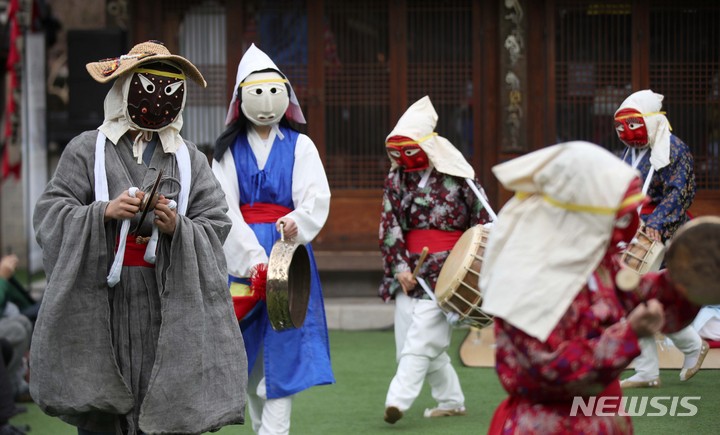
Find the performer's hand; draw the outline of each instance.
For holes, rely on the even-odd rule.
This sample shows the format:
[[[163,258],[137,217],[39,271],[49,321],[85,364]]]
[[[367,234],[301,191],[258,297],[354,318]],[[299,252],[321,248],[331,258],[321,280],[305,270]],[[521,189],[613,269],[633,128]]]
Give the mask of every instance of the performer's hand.
[[[627,319],[631,327],[638,337],[646,337],[651,336],[660,331],[664,323],[663,305],[657,299],[649,299],[646,303],[642,303],[630,312]]]
[[[10,255],[3,256],[0,260],[0,277],[6,279],[10,279],[14,275],[19,259],[15,254],[8,254]]]
[[[161,194],[155,206],[154,213],[155,215],[154,222],[157,226],[160,232],[170,235],[174,234],[176,227],[176,211],[168,206],[170,201]]]
[[[131,219],[139,210],[142,200],[144,196],[144,192],[138,190],[135,197],[130,196],[127,190],[126,190],[117,197],[109,202],[105,210],[104,219],[106,222],[112,219]]]
[[[662,237],[659,231],[655,229],[646,226],[645,230],[644,230],[649,238],[655,241],[661,242],[662,241]]]
[[[396,278],[400,284],[402,288],[404,293],[407,295],[409,291],[415,288],[417,284],[417,280],[414,278],[412,273],[408,271],[404,272],[396,273]]]
[[[293,239],[297,236],[298,232],[297,225],[293,219],[286,217],[281,217],[276,223],[276,230],[280,233],[280,224],[284,222],[284,227],[283,232],[285,239]]]

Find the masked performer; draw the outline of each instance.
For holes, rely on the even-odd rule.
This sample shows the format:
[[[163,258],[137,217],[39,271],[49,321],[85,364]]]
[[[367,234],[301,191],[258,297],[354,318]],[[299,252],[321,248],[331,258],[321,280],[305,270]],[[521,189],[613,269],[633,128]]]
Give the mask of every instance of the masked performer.
[[[310,387],[334,382],[330,361],[327,327],[319,278],[310,243],[323,227],[329,212],[330,192],[325,172],[316,147],[309,137],[293,129],[288,121],[304,124],[305,120],[294,92],[288,80],[270,58],[253,44],[243,56],[239,64],[235,88],[226,121],[228,127],[216,142],[213,170],[225,193],[233,226],[224,247],[228,262],[229,281],[248,356],[250,374],[248,390],[250,415],[255,432],[263,434],[288,434],[293,395]],[[303,327],[276,331],[272,328],[260,286],[248,286],[250,275],[266,267],[273,244],[280,238],[281,223],[285,237],[306,245],[310,259],[311,286],[307,313]]]
[[[664,96],[649,90],[642,90],[632,94],[621,104],[615,114],[615,127],[617,135],[626,146],[623,160],[640,171],[644,192],[650,197],[650,201],[640,211],[645,233],[652,239],[660,243],[669,242],[678,228],[688,220],[688,212],[695,195],[695,184],[692,155],[687,145],[670,131],[670,124],[661,109]],[[710,346],[703,341],[695,329],[689,326],[680,331],[666,335],[685,356],[684,362],[679,376],[681,381],[686,381],[698,372]],[[635,360],[635,374],[621,382],[622,388],[649,387],[660,387],[658,349],[653,336],[641,340],[641,356]]]
[[[638,338],[652,335],[663,327],[666,332],[677,331],[691,322],[700,307],[689,302],[672,283],[665,271],[641,276],[620,266],[617,245],[633,238],[640,223],[636,210],[644,201],[637,172],[603,148],[586,142],[570,142],[545,148],[494,167],[493,172],[504,187],[517,193],[501,211],[490,235],[481,273],[480,288],[484,289],[483,310],[495,316],[496,368],[501,383],[509,394],[495,412],[489,434],[520,434],[632,433],[631,417],[619,411],[621,395],[618,376],[640,352]],[[604,408],[586,413],[573,408],[574,397],[587,403],[591,397],[603,398]],[[629,284],[627,277],[637,280]]]
[[[79,434],[106,433],[200,433],[243,421],[247,364],[224,273],[226,265],[222,246],[231,226],[222,192],[201,151],[180,136],[187,78],[205,87],[203,76],[188,60],[170,53],[160,42],[152,41],[135,45],[128,55],[87,64],[88,73],[98,82],[115,81],[105,100],[105,122],[95,131],[88,131],[73,139],[64,151],[52,179],[35,207],[34,226],[42,249],[48,282],[36,326],[31,349],[31,395],[44,411],[77,426]],[[158,200],[147,201],[158,178]]]
[[[435,417],[465,415],[464,397],[458,377],[446,352],[449,347],[452,329],[441,308],[419,287],[413,273],[424,246],[429,248],[429,254],[418,273],[434,289],[442,266],[456,242],[468,228],[489,222],[488,214],[468,183],[474,183],[475,172],[459,151],[446,139],[434,132],[438,117],[429,97],[425,96],[408,108],[386,140],[386,149],[392,165],[385,182],[379,239],[384,262],[384,277],[378,292],[385,301],[396,299],[395,330],[397,370],[387,393],[384,420],[391,424],[397,422],[410,407],[419,394],[426,378],[430,385],[433,398],[437,401],[437,407],[425,410],[424,417]]]

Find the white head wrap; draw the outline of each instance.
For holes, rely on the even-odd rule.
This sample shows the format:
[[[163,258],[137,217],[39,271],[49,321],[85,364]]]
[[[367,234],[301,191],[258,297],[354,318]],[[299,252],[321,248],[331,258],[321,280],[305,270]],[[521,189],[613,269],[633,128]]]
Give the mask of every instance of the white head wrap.
[[[638,111],[644,119],[648,134],[648,145],[651,149],[650,157],[650,161],[654,169],[658,170],[666,166],[670,163],[670,124],[664,114],[660,113],[664,96],[649,90],[641,90],[632,94],[624,100],[615,113],[623,109],[630,108]]]
[[[232,97],[226,118],[225,124],[229,125],[235,121],[239,115],[237,100],[237,90],[239,86],[251,73],[268,69],[273,69],[279,72],[283,77],[287,78],[267,55],[252,43],[239,62],[235,85]],[[298,101],[297,97],[290,83],[288,82],[290,89],[290,103],[285,113],[287,118],[299,124],[305,124],[306,122]]]
[[[427,155],[431,163],[438,172],[464,178],[474,178],[474,170],[462,154],[447,139],[436,134],[434,130],[438,120],[438,116],[428,96],[425,96],[409,107],[399,120],[395,127],[387,137],[385,141],[394,136],[404,136],[418,142],[420,147]],[[394,160],[392,168],[396,167]]]
[[[483,293],[482,310],[498,317],[544,342],[600,262],[607,250],[617,211],[633,178],[638,177],[638,172],[600,146],[586,142],[576,141],[551,146],[495,166],[493,172],[505,188],[518,193],[502,209],[490,234],[482,268],[480,287]]]
[[[132,129],[136,130],[140,129],[130,121],[127,101],[130,84],[133,73],[128,73],[116,79],[106,97],[104,101],[104,123],[98,128],[113,144],[117,145],[118,141],[127,131]],[[157,131],[165,153],[175,153],[183,142],[180,132],[183,124],[182,112],[185,104],[186,90],[183,94],[182,106],[179,113],[172,123]],[[142,134],[136,138],[133,147],[134,157],[141,159],[142,151]]]

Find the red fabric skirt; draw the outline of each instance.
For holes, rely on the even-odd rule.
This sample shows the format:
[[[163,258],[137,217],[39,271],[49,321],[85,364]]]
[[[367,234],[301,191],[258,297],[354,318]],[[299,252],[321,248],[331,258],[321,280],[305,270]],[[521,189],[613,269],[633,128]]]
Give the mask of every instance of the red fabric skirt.
[[[514,412],[515,408],[525,399],[519,396],[509,396],[500,403],[493,416],[488,431],[488,435],[495,435],[502,434],[506,422]],[[607,396],[619,398],[623,396],[619,381],[617,379],[609,384],[604,391],[597,395],[599,397]],[[563,402],[548,404],[547,406],[556,408],[569,417],[572,407],[572,401],[568,402]],[[605,408],[603,412],[611,412],[618,413],[620,410],[619,402],[615,409]]]

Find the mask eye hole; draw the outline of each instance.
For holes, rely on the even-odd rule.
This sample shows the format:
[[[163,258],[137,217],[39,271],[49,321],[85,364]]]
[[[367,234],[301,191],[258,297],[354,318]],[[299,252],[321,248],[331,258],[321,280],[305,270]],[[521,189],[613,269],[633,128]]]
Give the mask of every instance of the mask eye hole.
[[[419,153],[420,151],[420,149],[416,149],[411,149],[405,150],[405,155],[409,157],[411,157]]]
[[[643,125],[642,123],[631,122],[629,123],[628,124],[628,128],[631,130],[635,130],[640,128],[644,126]]]
[[[391,157],[396,158],[400,158],[401,154],[400,151],[395,150],[391,150],[387,152],[389,153]]]
[[[143,75],[142,74],[138,74],[141,84],[144,90],[148,93],[153,93],[155,90],[155,84]]]
[[[165,87],[164,91],[167,96],[168,94],[168,96],[173,94],[183,85],[184,81],[180,81],[173,83]]]
[[[256,88],[254,91],[255,94],[257,95],[261,95],[263,92],[264,91],[260,88]]]

